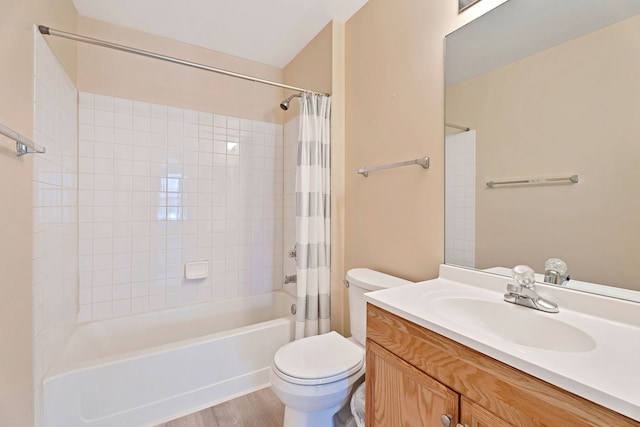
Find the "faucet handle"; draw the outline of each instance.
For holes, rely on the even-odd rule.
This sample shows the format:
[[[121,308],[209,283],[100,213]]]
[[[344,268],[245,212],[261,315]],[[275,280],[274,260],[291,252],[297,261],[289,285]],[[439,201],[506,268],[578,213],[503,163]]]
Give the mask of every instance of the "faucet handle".
[[[526,265],[516,265],[512,270],[512,276],[518,285],[523,288],[533,288],[535,284],[535,274],[534,270],[530,267]]]
[[[546,261],[544,266],[546,271],[552,271],[556,272],[560,276],[564,276],[568,269],[567,263],[558,258],[551,258]]]
[[[569,280],[569,277],[567,273],[567,264],[560,259],[556,258],[549,258],[545,263],[545,275],[544,282],[560,285]]]

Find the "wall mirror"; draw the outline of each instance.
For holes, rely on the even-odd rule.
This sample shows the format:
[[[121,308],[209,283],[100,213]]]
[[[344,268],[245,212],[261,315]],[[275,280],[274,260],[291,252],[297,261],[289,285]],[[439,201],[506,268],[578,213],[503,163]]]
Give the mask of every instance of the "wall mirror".
[[[566,262],[570,279],[564,286],[640,301],[640,54],[640,0],[510,0],[447,36],[445,42],[446,106],[446,178],[445,263],[508,275],[516,264],[529,264],[544,281],[546,259],[559,258]]]

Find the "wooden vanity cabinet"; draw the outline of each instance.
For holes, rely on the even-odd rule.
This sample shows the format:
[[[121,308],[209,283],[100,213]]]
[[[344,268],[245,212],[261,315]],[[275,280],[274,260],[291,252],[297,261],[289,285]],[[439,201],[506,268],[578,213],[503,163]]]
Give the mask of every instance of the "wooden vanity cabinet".
[[[373,427],[409,426],[414,427],[440,426],[440,414],[451,414],[453,419],[458,419],[459,395],[445,386],[374,343],[367,342],[367,372],[366,376],[367,386],[367,401],[365,405],[367,412],[365,417],[368,426]],[[373,409],[373,413],[369,413],[369,408]],[[375,403],[369,405],[370,400]]]
[[[441,415],[452,415],[451,427],[458,424],[469,427],[558,427],[562,426],[599,427],[640,427],[640,423],[543,381],[368,303],[367,315],[366,422],[367,427],[435,427],[442,426]]]
[[[367,408],[373,408],[372,414],[368,411],[366,415],[367,426],[374,427],[406,426],[415,427],[429,427],[443,425],[442,416],[450,417],[451,427],[456,424],[455,420],[460,420],[469,427],[514,427],[477,405],[462,397],[457,393],[373,342],[367,341]]]

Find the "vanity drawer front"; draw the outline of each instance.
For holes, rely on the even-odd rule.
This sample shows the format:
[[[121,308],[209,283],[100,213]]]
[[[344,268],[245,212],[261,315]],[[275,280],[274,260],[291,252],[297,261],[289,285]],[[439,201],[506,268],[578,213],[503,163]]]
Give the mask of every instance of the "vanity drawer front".
[[[367,383],[366,422],[368,427],[399,427],[403,426],[420,427],[431,427],[441,425],[441,416],[449,414],[453,420],[458,420],[459,395],[396,356],[374,343],[369,342],[367,346],[367,368],[366,379]]]
[[[521,427],[561,426],[624,427],[640,427],[640,423],[561,389],[406,320],[368,303],[367,316],[367,338],[388,350],[430,376],[509,423]]]
[[[462,424],[468,427],[514,427],[514,426],[504,421],[482,407],[465,398],[461,398],[460,410],[461,416],[461,424]]]

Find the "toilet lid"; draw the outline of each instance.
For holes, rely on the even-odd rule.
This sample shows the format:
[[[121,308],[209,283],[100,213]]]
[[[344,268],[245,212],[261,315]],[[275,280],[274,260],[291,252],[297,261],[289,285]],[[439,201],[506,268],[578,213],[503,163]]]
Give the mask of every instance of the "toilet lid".
[[[359,370],[364,365],[364,350],[360,347],[335,332],[306,338],[286,344],[277,351],[274,357],[274,366],[278,375],[291,382],[302,384],[322,384],[337,381],[346,377]]]

